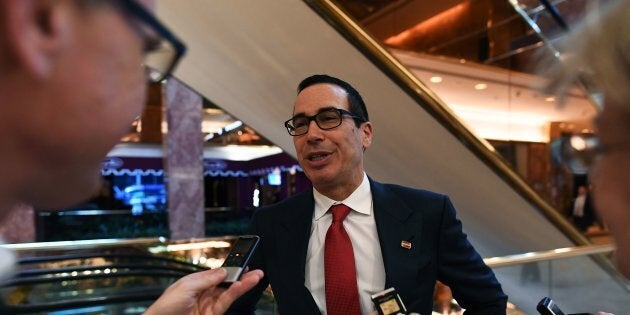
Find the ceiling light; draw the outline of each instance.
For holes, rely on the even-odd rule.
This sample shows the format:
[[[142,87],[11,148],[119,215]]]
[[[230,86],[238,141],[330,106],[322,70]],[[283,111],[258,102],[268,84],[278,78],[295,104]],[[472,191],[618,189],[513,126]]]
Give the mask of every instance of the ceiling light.
[[[479,83],[474,86],[474,88],[477,90],[485,90],[487,88],[487,84],[483,83]]]
[[[443,78],[439,76],[433,76],[430,78],[430,82],[434,83],[438,83],[442,82]]]
[[[545,101],[549,102],[553,102],[555,101],[555,97],[547,97],[546,96]]]

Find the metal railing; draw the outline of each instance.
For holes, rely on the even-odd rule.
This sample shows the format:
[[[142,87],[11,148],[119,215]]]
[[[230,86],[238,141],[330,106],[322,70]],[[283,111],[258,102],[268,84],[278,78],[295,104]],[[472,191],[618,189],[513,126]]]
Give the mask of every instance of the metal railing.
[[[606,244],[602,245],[590,245],[571,247],[561,248],[550,250],[533,252],[497,257],[485,258],[484,262],[492,268],[498,268],[529,263],[553,260],[598,254],[608,254],[613,252],[616,248],[614,244]]]

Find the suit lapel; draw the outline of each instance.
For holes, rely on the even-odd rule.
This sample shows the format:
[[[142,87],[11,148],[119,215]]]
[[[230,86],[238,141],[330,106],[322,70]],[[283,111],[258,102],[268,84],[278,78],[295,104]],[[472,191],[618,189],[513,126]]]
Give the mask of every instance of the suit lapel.
[[[277,239],[278,245],[278,257],[282,257],[278,262],[282,264],[282,270],[286,273],[282,278],[285,283],[286,287],[295,288],[294,295],[294,305],[301,305],[306,309],[319,312],[316,304],[310,292],[304,285],[305,281],[305,265],[312,224],[312,219],[314,208],[313,190],[309,190],[295,197],[290,203],[286,204],[283,213],[285,214],[281,220],[279,235],[283,235]]]
[[[392,280],[407,276],[400,273],[408,268],[409,264],[413,262],[412,253],[416,251],[415,248],[409,249],[403,248],[401,242],[406,241],[410,242],[413,247],[421,243],[421,212],[415,212],[404,203],[387,187],[370,179],[371,188],[374,205],[374,213],[384,264],[386,276],[386,288],[392,286]]]

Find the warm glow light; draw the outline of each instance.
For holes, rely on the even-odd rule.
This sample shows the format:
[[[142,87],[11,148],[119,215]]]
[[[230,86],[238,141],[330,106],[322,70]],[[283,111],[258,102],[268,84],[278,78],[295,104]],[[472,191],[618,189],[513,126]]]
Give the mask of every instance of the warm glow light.
[[[553,102],[555,101],[555,97],[547,97],[546,96],[545,101],[549,102]]]
[[[462,16],[470,12],[469,8],[470,4],[466,2],[466,3],[459,4],[432,17],[396,35],[389,37],[385,41],[388,45],[400,47],[404,45],[408,41],[418,36],[415,34],[428,34],[435,30],[439,30],[443,25],[453,23],[451,22],[460,20]]]
[[[521,141],[530,142],[548,142],[548,118],[528,113],[491,110],[482,108],[472,108],[465,106],[452,105],[450,106],[458,117],[468,125],[475,134],[484,139]]]
[[[221,267],[224,261],[223,257],[219,259],[215,258],[208,258],[206,262],[205,263],[206,266],[211,268],[212,269],[218,268]]]
[[[484,90],[488,87],[487,84],[483,83],[478,83],[480,84],[477,84],[473,87],[477,90]]]
[[[439,83],[443,81],[443,78],[439,76],[434,76],[430,78],[430,82],[435,83]]]
[[[585,138],[574,136],[570,138],[570,143],[571,147],[578,151],[582,151],[586,149],[587,146]]]

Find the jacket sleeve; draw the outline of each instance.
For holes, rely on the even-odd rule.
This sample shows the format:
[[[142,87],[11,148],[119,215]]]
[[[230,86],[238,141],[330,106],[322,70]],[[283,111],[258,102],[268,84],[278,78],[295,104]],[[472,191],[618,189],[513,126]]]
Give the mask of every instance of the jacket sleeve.
[[[453,296],[466,311],[466,315],[477,314],[506,314],[507,297],[504,293],[492,270],[487,266],[468,240],[466,235],[462,230],[462,224],[456,217],[454,208],[448,198],[444,197],[439,245],[438,279],[452,289]]]

